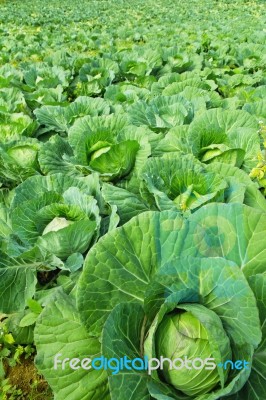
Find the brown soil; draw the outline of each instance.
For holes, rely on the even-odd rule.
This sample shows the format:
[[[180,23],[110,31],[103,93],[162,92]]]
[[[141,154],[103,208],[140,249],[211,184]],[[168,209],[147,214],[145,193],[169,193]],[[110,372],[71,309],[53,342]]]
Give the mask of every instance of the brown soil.
[[[10,384],[23,392],[23,396],[20,398],[27,400],[30,398],[38,400],[51,400],[52,398],[51,392],[47,383],[38,373],[36,367],[35,367],[33,358],[27,359],[21,358],[21,363],[13,367],[6,366],[6,376],[9,380],[9,384]],[[35,381],[37,383],[35,386]]]

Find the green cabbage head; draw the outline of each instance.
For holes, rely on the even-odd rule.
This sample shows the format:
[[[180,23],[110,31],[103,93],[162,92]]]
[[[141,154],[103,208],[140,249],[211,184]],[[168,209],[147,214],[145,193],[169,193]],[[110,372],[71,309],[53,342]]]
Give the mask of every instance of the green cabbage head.
[[[162,356],[172,361],[177,360],[176,367],[179,369],[169,369],[169,363],[163,366],[162,377],[175,388],[182,391],[186,394],[192,396],[199,394],[205,393],[214,388],[220,381],[217,369],[206,370],[202,368],[203,362],[208,359],[213,358],[213,349],[210,340],[210,336],[208,331],[200,321],[195,317],[191,311],[186,311],[182,312],[176,312],[166,315],[159,326],[155,336],[156,354],[159,359]],[[186,362],[188,369],[181,369],[184,360],[188,360]],[[226,349],[230,354],[230,346],[228,338]]]

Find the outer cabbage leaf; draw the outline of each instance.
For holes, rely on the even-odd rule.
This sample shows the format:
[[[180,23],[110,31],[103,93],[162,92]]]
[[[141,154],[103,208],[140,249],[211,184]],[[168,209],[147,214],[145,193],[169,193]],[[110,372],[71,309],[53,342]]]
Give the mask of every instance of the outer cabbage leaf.
[[[68,365],[63,370],[59,364],[57,371],[54,368],[54,358],[58,353],[60,359],[77,357],[84,358],[93,358],[100,355],[100,343],[98,339],[89,335],[80,321],[75,305],[75,300],[66,295],[62,291],[53,297],[39,318],[35,331],[35,340],[38,352],[36,359],[36,364],[40,372],[44,375],[52,389],[57,400],[92,400],[96,398],[106,400],[110,399],[107,376],[106,371],[86,370],[81,368],[74,371]],[[51,334],[53,337],[53,343],[51,343]]]
[[[31,250],[32,251],[25,252],[16,257],[10,257],[1,252],[0,267],[0,312],[8,314],[11,314],[15,312],[24,310],[28,299],[31,299],[35,293],[37,281],[37,271],[47,271],[63,267],[63,262],[43,249],[36,247]]]
[[[240,400],[245,399],[249,400],[258,399],[262,399],[266,396],[265,373],[264,373],[266,366],[266,277],[265,273],[263,274],[255,275],[248,280],[257,300],[257,305],[258,305],[262,329],[262,337],[263,339],[258,348],[255,352],[252,365],[251,374],[248,381],[243,388],[239,392],[234,394],[234,396],[230,397],[223,398],[223,400]]]
[[[190,122],[193,116],[193,109],[191,103],[182,97],[177,95],[178,96],[159,96],[152,100],[148,104],[142,101],[138,102],[132,106],[129,110],[130,122],[133,124],[138,126],[145,125],[149,126],[152,129],[160,130],[161,129],[168,129],[181,124]]]
[[[145,292],[151,277],[159,267],[176,253],[178,246],[178,237],[183,221],[176,211],[169,212],[147,212],[131,219],[128,223],[104,236],[90,251],[85,261],[85,268],[79,281],[77,297],[78,307],[81,314],[82,321],[89,331],[100,334],[103,324],[113,307],[123,301],[131,303],[137,301],[143,302]],[[99,291],[100,287],[105,292],[105,296]],[[88,285],[90,293],[88,297]],[[116,268],[112,269],[114,264]]]
[[[109,114],[110,109],[107,103],[103,99],[99,98],[92,98],[84,96],[80,96],[73,102],[67,105],[63,106],[52,106],[46,105],[40,108],[35,110],[34,114],[36,115],[38,122],[46,127],[46,130],[52,130],[58,132],[67,132],[77,118],[83,117],[87,115],[96,115]]]
[[[262,193],[258,189],[258,187],[243,170],[241,170],[231,165],[215,162],[210,165],[206,166],[206,170],[217,174],[221,176],[226,182],[228,186],[225,192],[225,196],[224,200],[226,203],[231,202],[236,202],[245,204],[249,206],[265,212],[266,210],[266,202],[265,198]]]
[[[262,121],[266,122],[266,100],[263,100],[262,98],[262,100],[250,103],[246,103],[243,107],[243,111],[244,110],[248,112],[252,115],[255,115],[260,121],[264,120]]]
[[[186,256],[207,257],[222,257],[228,260],[234,261],[243,271],[246,276],[251,276],[265,271],[265,235],[266,213],[247,206],[235,203],[225,204],[212,203],[204,206],[188,218],[186,230],[182,231],[183,237],[183,245],[179,253],[180,257]]]

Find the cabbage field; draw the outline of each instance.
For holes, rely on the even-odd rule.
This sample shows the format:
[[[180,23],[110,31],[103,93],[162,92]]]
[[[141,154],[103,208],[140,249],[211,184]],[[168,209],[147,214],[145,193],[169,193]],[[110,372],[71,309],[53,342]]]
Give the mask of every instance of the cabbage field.
[[[220,400],[266,400],[266,34],[266,1],[172,0],[71,0],[59,1],[1,0],[0,5],[0,400]]]

